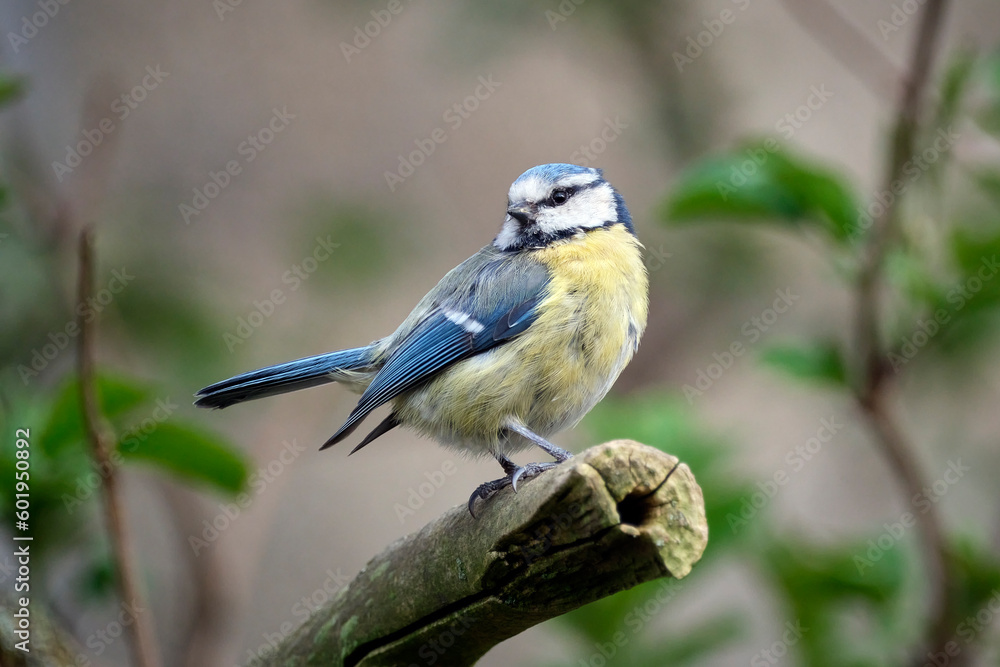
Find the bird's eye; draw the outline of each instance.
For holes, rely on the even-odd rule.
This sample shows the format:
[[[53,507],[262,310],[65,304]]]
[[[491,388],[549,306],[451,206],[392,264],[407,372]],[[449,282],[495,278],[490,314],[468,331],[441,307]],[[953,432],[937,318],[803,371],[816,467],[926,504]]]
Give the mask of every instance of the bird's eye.
[[[552,193],[551,198],[554,205],[558,206],[563,204],[570,198],[570,194],[567,190],[563,189],[557,189]]]

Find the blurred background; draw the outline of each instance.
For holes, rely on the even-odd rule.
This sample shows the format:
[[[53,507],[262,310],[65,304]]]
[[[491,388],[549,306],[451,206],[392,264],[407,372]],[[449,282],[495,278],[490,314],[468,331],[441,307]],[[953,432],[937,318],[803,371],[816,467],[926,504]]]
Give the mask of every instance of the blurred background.
[[[11,0],[1,6],[0,277],[3,533],[12,533],[13,431],[31,428],[35,598],[78,644],[77,665],[129,665],[95,472],[82,437],[75,387],[76,236],[84,224],[95,225],[97,357],[103,412],[116,428],[129,527],[165,665],[242,665],[295,628],[387,544],[429,522],[497,473],[495,462],[467,460],[399,429],[348,459],[346,447],[318,453],[356,398],[332,385],[209,413],[191,406],[193,391],[241,371],[371,341],[390,332],[440,276],[491,240],[502,222],[507,187],[523,170],[548,161],[600,166],[629,204],[647,252],[652,315],[639,353],[604,403],[557,443],[578,451],[611,438],[632,437],[681,457],[704,487],[711,529],[708,551],[691,576],[665,591],[657,581],[544,624],[496,646],[480,665],[924,664],[936,602],[920,520],[935,515],[947,541],[950,607],[940,622],[959,648],[947,664],[998,664],[1000,429],[996,259],[1000,246],[1000,6],[989,0],[950,3],[935,56],[912,169],[895,195],[883,189],[902,76],[907,69],[924,3],[731,0],[646,2],[583,0],[499,4],[422,2],[51,2]],[[919,497],[902,486],[853,396],[856,346],[852,326],[863,237],[849,230],[893,204],[901,222],[885,257],[882,342],[893,364],[884,395],[927,488]]]

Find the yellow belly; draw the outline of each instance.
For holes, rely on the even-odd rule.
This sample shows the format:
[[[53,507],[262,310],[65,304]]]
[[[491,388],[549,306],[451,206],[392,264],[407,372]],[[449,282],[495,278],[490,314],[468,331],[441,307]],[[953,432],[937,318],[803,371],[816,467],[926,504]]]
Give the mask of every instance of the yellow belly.
[[[575,424],[605,395],[634,353],[646,324],[648,283],[637,239],[621,225],[590,231],[536,252],[536,257],[550,269],[551,279],[548,293],[539,306],[537,319],[524,334],[490,351],[451,366],[432,381],[395,399],[395,413],[401,422],[444,443],[479,452],[520,450],[526,444],[518,439],[508,441],[501,437],[504,421],[513,416],[543,438]]]

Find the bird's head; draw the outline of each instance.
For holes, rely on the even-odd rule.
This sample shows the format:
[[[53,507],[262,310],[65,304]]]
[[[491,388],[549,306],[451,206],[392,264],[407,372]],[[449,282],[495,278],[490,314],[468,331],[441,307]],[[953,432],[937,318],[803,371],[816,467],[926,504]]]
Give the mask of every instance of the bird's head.
[[[500,232],[494,241],[494,246],[502,250],[516,250],[544,247],[553,242],[594,229],[621,223],[634,233],[630,215],[620,194],[605,180],[600,169],[557,163],[537,166],[525,172],[515,180],[509,191],[507,215]]]

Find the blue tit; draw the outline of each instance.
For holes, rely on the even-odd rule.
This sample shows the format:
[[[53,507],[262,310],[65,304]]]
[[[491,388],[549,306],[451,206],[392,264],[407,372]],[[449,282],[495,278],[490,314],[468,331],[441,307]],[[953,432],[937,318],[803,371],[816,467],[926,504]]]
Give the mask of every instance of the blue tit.
[[[395,332],[366,346],[314,356],[249,372],[207,387],[198,392],[196,406],[221,409],[236,403],[337,381],[361,396],[343,426],[322,446],[322,450],[347,438],[372,411],[388,402],[392,412],[354,448],[353,453],[400,424],[465,453],[494,456],[507,476],[479,486],[468,500],[471,514],[475,501],[536,475],[573,456],[547,440],[554,434],[576,424],[606,394],[635,352],[647,321],[648,280],[631,217],[622,198],[597,169],[565,164],[546,164],[525,171],[510,187],[505,220],[495,240],[448,273],[417,305]],[[508,455],[536,444],[557,461],[516,466]]]

